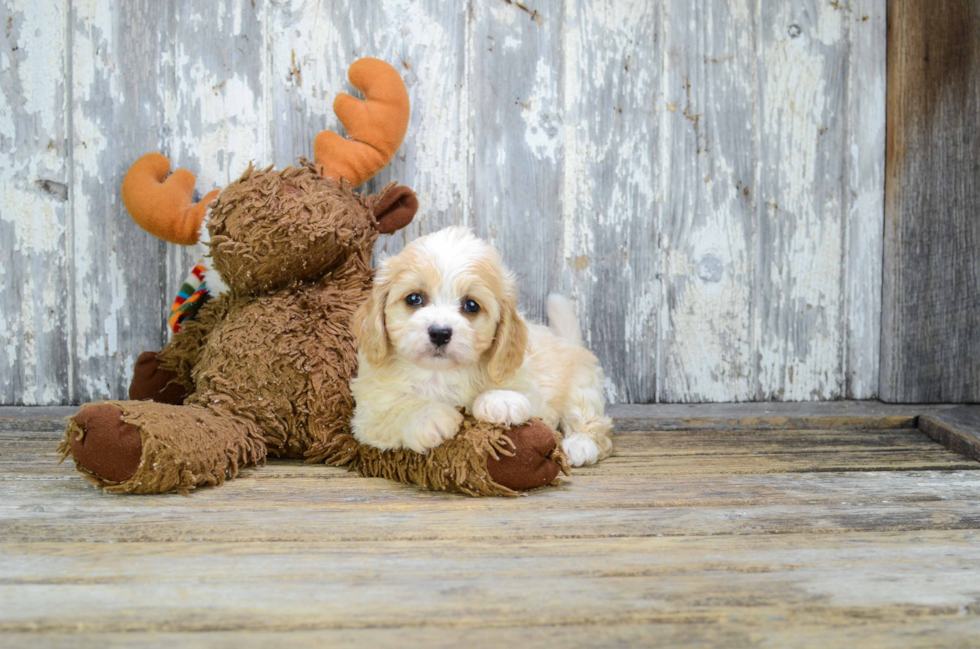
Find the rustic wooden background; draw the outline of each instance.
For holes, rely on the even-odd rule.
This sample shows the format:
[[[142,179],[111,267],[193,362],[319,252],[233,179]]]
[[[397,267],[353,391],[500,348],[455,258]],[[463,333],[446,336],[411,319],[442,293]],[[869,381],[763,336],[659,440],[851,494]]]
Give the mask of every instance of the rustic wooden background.
[[[196,174],[202,192],[236,179],[250,161],[285,165],[310,152],[316,131],[338,127],[329,107],[335,92],[348,90],[345,68],[361,55],[385,58],[402,70],[414,105],[409,134],[395,161],[370,187],[397,179],[417,189],[422,214],[407,231],[378,245],[393,252],[415,236],[452,224],[467,224],[495,242],[520,276],[525,308],[540,317],[546,292],[563,291],[578,303],[589,343],[607,368],[609,399],[620,402],[867,398],[878,395],[884,203],[886,0],[469,0],[302,1],[0,0],[0,403],[53,404],[123,396],[137,353],[163,345],[165,312],[194,255],[156,240],[133,224],[119,202],[120,179],[135,157],[157,149]]]
[[[975,0],[901,0],[888,3],[888,130],[880,396],[888,401],[923,402],[980,402],[980,130],[980,4]]]

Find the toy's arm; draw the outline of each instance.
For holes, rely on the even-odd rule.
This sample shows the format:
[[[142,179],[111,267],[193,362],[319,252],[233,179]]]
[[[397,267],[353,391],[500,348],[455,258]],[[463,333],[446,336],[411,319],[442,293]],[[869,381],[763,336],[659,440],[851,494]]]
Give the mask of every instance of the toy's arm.
[[[199,311],[196,318],[184,321],[181,328],[159,352],[144,352],[138,358],[129,392],[130,400],[149,400],[177,405],[183,404],[185,398],[195,391],[193,371],[214,327],[225,318],[227,311],[226,300],[220,297],[211,300]]]
[[[181,380],[177,372],[161,369],[158,352],[144,351],[139,356],[134,367],[133,377],[129,389],[129,399],[136,401],[153,401],[159,403],[175,405],[182,405],[184,400],[191,392]]]

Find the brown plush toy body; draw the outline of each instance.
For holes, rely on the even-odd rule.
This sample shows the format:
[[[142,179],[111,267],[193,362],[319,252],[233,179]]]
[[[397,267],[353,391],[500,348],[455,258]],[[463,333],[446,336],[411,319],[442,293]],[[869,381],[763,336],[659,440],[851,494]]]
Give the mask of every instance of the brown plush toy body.
[[[361,195],[351,189],[388,164],[407,128],[408,96],[395,70],[379,60],[363,59],[350,68],[351,83],[366,93],[365,103],[341,94],[334,107],[354,141],[324,132],[316,140],[317,163],[279,170],[249,168],[238,181],[192,206],[193,175],[180,169],[168,178],[169,160],[153,153],[135,163],[123,183],[123,198],[135,220],[148,231],[176,243],[193,243],[206,224],[211,269],[227,288],[203,307],[159,353],[145,352],[137,363],[129,401],[88,404],[69,422],[61,450],[87,479],[113,493],[185,492],[200,485],[218,485],[245,467],[271,456],[350,466],[364,474],[474,495],[505,495],[555,482],[564,462],[555,432],[538,421],[510,429],[467,419],[456,438],[422,456],[408,451],[383,452],[356,443],[349,426],[354,404],[348,386],[356,371],[356,344],[349,327],[351,315],[367,297],[371,283],[370,252],[379,233],[392,233],[410,223],[418,206],[412,190],[391,184],[378,195]]]

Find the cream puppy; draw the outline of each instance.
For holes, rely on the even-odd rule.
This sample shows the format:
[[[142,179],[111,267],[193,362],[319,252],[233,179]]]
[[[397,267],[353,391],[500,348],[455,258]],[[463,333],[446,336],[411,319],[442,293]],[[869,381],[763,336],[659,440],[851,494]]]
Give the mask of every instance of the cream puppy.
[[[611,453],[611,420],[604,415],[603,373],[595,356],[583,347],[578,321],[569,300],[557,295],[549,295],[547,308],[550,328],[526,323],[516,310],[516,284],[495,250],[465,228],[451,227],[418,239],[381,265],[376,274],[372,294],[354,315],[353,329],[359,343],[359,372],[351,385],[356,404],[352,425],[356,440],[383,449],[407,448],[422,453],[457,435],[462,419],[460,406],[479,420],[512,426],[537,416],[564,435],[563,446],[572,466],[591,464]]]

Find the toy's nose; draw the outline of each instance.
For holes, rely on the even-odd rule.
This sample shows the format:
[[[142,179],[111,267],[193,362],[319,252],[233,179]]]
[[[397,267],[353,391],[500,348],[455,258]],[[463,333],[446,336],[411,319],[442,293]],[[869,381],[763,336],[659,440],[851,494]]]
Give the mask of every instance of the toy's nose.
[[[451,340],[452,334],[452,328],[444,327],[431,326],[428,331],[431,342],[438,347],[445,346]]]

